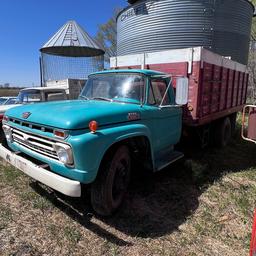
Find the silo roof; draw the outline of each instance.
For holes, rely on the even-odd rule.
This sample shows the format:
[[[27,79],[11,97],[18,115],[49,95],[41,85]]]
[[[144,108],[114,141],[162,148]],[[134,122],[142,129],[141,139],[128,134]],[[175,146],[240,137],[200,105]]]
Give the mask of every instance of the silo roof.
[[[105,53],[93,39],[89,35],[85,30],[74,21],[69,21],[58,30],[40,50],[42,53],[46,53],[52,55],[64,56],[71,57],[89,57],[102,55]]]

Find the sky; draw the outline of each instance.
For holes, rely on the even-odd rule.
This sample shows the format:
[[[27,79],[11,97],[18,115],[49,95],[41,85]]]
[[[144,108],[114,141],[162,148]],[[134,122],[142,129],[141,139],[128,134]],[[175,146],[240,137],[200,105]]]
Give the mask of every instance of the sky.
[[[7,0],[0,0],[0,20],[1,24],[0,33],[0,84],[8,83],[19,86],[35,86],[40,84],[39,58],[40,54],[39,50],[57,30],[69,20],[74,20],[84,28],[91,36],[96,36],[98,25],[106,22],[113,14],[115,8],[125,7],[127,4],[127,0],[94,0],[92,1],[86,0]]]

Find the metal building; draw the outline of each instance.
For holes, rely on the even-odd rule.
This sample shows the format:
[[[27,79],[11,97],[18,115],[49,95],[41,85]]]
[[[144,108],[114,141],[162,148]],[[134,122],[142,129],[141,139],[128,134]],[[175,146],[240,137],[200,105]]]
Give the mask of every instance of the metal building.
[[[254,11],[254,7],[248,0],[148,0],[140,0],[131,5],[119,13],[117,20],[117,55],[123,55],[172,49],[202,46],[224,56],[230,57],[234,60],[247,65],[251,29],[252,19]]]
[[[90,73],[104,69],[104,52],[85,30],[74,21],[69,21],[57,31],[40,50],[41,52],[41,68],[42,84],[46,84],[47,81],[52,80],[75,79],[86,79]]]

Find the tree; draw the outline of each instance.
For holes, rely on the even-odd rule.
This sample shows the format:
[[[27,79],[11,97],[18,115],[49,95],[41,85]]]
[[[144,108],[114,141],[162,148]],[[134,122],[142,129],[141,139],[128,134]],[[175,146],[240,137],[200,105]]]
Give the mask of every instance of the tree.
[[[103,49],[106,53],[105,56],[105,60],[109,62],[109,58],[113,56],[116,56],[117,52],[117,28],[116,19],[118,12],[119,14],[120,9],[119,8],[115,10],[113,16],[104,24],[99,25],[97,34],[95,38],[98,43]]]
[[[248,64],[249,78],[248,98],[248,102],[251,103],[256,103],[256,21],[254,17],[252,24],[251,35],[251,42],[249,56]],[[256,0],[252,0],[251,2],[255,5],[256,4]]]

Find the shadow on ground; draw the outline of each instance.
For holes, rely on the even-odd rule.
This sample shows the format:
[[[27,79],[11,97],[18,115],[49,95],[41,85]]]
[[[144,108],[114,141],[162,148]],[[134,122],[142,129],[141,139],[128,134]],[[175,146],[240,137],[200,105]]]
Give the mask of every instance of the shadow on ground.
[[[241,140],[238,133],[236,139],[232,141],[230,145],[224,149],[196,149],[188,144],[185,147],[185,161],[175,164],[161,172],[154,174],[144,174],[136,175],[133,179],[130,190],[122,207],[115,215],[109,218],[102,218],[95,216],[98,219],[127,235],[145,238],[154,238],[169,234],[178,229],[179,226],[186,221],[198,207],[199,203],[198,199],[202,192],[210,186],[214,182],[220,179],[225,173],[232,172],[239,172],[249,168],[256,166],[256,145],[245,142]],[[96,234],[112,243],[122,246],[128,246],[132,244],[123,240],[91,221],[94,213],[90,207],[88,200],[82,199],[72,199],[46,192],[39,184],[31,183],[36,192],[45,197],[66,214],[79,223]]]

